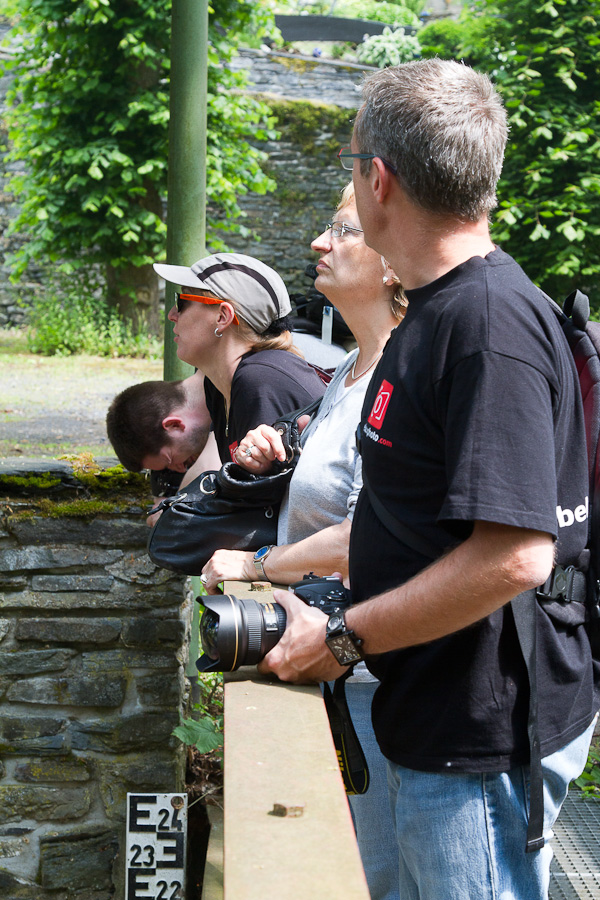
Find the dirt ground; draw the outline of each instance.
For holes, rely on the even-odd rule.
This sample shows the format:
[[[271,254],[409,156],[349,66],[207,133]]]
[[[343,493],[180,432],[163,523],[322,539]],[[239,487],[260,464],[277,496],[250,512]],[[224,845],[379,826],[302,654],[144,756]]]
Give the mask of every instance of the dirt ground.
[[[28,353],[24,335],[16,330],[0,330],[0,458],[19,457],[56,458],[62,455],[90,452],[96,457],[114,456],[106,434],[105,419],[107,409],[114,396],[126,387],[137,382],[162,378],[162,362],[139,359],[110,359],[90,356],[44,357]]]

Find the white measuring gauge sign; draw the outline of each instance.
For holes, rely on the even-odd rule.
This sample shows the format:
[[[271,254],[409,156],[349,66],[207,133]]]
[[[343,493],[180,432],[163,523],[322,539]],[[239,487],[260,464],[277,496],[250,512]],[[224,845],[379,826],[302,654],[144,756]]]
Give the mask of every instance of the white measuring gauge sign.
[[[187,794],[138,794],[128,793],[127,798],[126,896],[126,900],[185,900],[185,875],[187,820]]]

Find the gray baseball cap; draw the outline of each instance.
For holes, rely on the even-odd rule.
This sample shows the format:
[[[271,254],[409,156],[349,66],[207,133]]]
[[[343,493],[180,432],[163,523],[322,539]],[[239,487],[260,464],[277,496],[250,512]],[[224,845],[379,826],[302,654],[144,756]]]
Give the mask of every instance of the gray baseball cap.
[[[233,301],[237,312],[260,335],[276,320],[289,314],[292,307],[286,287],[280,276],[271,268],[255,258],[237,253],[218,253],[199,260],[190,267],[157,264],[153,266],[158,275],[171,284],[208,290],[222,300]]]

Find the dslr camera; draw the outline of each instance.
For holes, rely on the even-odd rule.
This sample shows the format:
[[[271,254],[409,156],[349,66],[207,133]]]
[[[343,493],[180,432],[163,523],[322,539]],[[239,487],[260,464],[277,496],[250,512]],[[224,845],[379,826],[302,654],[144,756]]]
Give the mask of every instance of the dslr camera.
[[[195,599],[204,607],[200,624],[200,637],[203,653],[196,664],[200,672],[222,672],[233,671],[242,666],[256,665],[276,645],[285,631],[286,623],[286,611],[281,605],[273,601],[259,601],[247,598],[238,598],[232,595],[200,596]],[[287,588],[309,606],[319,609],[328,615],[347,608],[352,603],[350,593],[336,577],[319,577],[311,574]]]

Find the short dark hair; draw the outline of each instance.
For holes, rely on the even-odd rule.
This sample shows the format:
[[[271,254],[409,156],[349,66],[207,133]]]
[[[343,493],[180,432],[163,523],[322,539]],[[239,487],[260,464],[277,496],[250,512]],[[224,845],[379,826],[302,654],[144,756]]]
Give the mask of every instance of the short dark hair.
[[[461,63],[436,58],[416,61],[384,69],[367,77],[363,86],[364,102],[357,115],[354,131],[358,151],[378,154],[395,167],[400,184],[414,203],[433,213],[448,214],[476,222],[496,206],[496,186],[501,173],[508,130],[506,112],[499,96],[488,77]],[[361,163],[361,175],[367,176],[371,162],[364,159]]]
[[[163,420],[186,403],[186,394],[181,380],[172,382],[158,381],[149,381],[128,387],[114,398],[107,412],[106,423],[108,437],[118,458],[124,467],[131,471],[138,472],[142,469],[142,462],[145,457],[158,454],[168,441],[167,435],[162,425]]]

